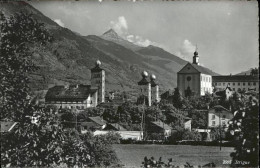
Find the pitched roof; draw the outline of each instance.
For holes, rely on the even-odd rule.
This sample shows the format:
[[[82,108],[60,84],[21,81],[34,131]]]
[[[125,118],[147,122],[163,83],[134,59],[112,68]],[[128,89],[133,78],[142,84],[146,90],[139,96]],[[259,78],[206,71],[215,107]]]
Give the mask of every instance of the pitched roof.
[[[58,101],[76,99],[83,99],[83,100],[88,98],[90,94],[91,95],[94,94],[97,90],[97,88],[93,87],[92,87],[89,85],[70,85],[69,87],[61,86],[55,86],[49,89],[47,92],[45,97],[46,101]]]
[[[152,122],[152,123],[161,128],[166,129],[164,130],[172,129],[170,126],[160,121],[155,121],[157,122]]]
[[[207,68],[196,64],[190,63],[189,62],[177,73],[181,73],[182,70],[186,68],[185,67],[189,65],[193,67],[194,69],[198,71],[198,73],[207,74],[213,76],[220,75]]]
[[[106,123],[101,117],[97,116],[95,117],[88,117],[90,120],[100,125],[101,126],[106,124]]]
[[[196,64],[191,64],[195,69],[204,74],[207,74],[212,76],[217,75],[218,75],[218,74],[207,68]]]
[[[212,108],[210,109],[216,109],[214,110],[219,109],[230,112],[231,111],[227,109],[220,105],[217,105]]]
[[[138,85],[148,85],[146,84],[150,83],[144,76],[141,81],[138,82]]]
[[[119,131],[127,131],[125,128],[117,123],[109,123],[110,127],[111,126],[115,129]]]
[[[233,82],[241,82],[245,81],[243,82],[255,81],[259,81],[258,76],[246,75],[228,75],[224,76],[213,76],[212,79],[213,82],[230,82],[228,81]]]
[[[96,65],[95,67],[91,69],[91,72],[99,72],[103,70],[102,67],[101,69],[99,65]]]
[[[10,121],[4,122],[5,121],[2,122],[1,120],[1,133],[5,132],[9,132],[12,131],[12,130],[15,126],[17,123],[17,122]]]

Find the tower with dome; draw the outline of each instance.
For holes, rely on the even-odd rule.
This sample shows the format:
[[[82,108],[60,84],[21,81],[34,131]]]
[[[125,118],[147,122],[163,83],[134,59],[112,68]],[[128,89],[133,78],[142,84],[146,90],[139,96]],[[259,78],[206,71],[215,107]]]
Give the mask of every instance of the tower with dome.
[[[143,104],[145,102],[146,105],[151,106],[151,84],[149,80],[148,79],[148,73],[145,71],[144,71],[140,74],[142,75],[142,79],[138,82],[139,90],[139,97],[137,101],[138,104]]]
[[[101,68],[101,61],[99,60],[97,60],[94,68],[91,69],[91,86],[93,87],[97,87],[98,89],[98,103],[102,103],[105,102],[105,73],[104,69]]]
[[[154,103],[158,103],[160,101],[159,98],[159,86],[156,80],[156,77],[153,73],[150,77],[151,89],[151,101]]]

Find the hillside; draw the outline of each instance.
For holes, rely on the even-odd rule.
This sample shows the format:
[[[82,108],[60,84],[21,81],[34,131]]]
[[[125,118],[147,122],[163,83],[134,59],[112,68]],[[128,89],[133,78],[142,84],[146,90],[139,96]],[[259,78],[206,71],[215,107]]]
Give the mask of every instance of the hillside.
[[[177,77],[176,73],[187,63],[180,58],[169,53],[158,47],[153,46],[143,47],[138,46],[121,38],[115,31],[109,30],[100,36],[90,35],[85,37],[66,28],[61,27],[53,21],[34,8],[30,5],[24,2],[9,2],[7,3],[1,3],[0,9],[7,17],[19,11],[30,13],[32,13],[34,18],[45,24],[46,29],[53,35],[55,40],[45,48],[35,50],[34,56],[33,58],[35,63],[40,69],[36,72],[30,75],[31,81],[31,85],[34,90],[45,90],[54,85],[67,83],[76,84],[74,83],[85,84],[89,84],[90,74],[90,70],[94,65],[95,61],[98,59],[102,62],[102,66],[106,71],[106,87],[107,91],[114,90],[136,91],[137,87],[137,83],[141,78],[140,73],[144,70],[155,74],[160,85],[160,90],[166,90],[176,88],[177,81]]]

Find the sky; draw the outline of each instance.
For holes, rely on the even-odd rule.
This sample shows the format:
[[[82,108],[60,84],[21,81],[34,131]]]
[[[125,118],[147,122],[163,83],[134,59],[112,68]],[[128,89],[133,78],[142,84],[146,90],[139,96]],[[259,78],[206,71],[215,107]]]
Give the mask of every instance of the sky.
[[[108,30],[112,28],[122,37],[129,41],[142,46],[154,45],[162,48],[171,53],[188,61],[192,61],[193,54],[197,47],[200,65],[204,66],[214,71],[223,75],[235,74],[248,69],[259,66],[258,15],[258,6],[257,1],[160,1],[137,1],[133,0],[117,1],[90,1],[34,1],[29,3],[34,7],[63,27],[68,28],[83,35],[101,35]]]

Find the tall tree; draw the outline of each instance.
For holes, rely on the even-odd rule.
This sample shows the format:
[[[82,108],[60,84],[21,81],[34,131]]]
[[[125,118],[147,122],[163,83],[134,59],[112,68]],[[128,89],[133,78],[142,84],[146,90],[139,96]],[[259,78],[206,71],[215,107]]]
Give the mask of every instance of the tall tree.
[[[175,88],[173,98],[173,103],[174,107],[178,108],[182,108],[182,101],[180,93],[178,88]]]
[[[31,15],[22,13],[17,13],[7,19],[3,13],[4,12],[0,12],[0,54],[0,85],[1,115],[1,119],[7,119],[11,120],[20,121],[25,117],[24,113],[28,112],[27,108],[30,98],[30,92],[28,74],[36,70],[37,68],[34,64],[31,58],[33,54],[33,49],[38,49],[43,48],[43,44],[44,45],[52,40],[52,36],[45,30],[42,23],[38,23],[37,20],[34,20]]]

